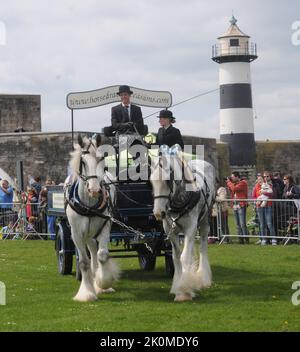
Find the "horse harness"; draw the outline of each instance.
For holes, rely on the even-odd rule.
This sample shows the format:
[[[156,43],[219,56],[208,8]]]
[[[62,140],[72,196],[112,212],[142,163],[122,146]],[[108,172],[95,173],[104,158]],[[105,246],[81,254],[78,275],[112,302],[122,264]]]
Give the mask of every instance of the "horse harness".
[[[102,230],[109,220],[111,220],[111,216],[103,214],[105,210],[109,208],[113,208],[113,204],[111,202],[110,191],[110,187],[103,182],[100,182],[101,190],[98,202],[93,206],[89,206],[82,201],[79,196],[78,189],[79,185],[79,181],[74,181],[66,185],[65,191],[65,211],[68,204],[77,214],[82,216],[91,217],[99,217],[105,219],[105,220],[100,230],[95,236],[96,237],[100,234]],[[86,176],[82,174],[84,163],[80,155],[79,176],[85,184],[89,179],[98,179],[97,175]],[[82,151],[82,155],[90,154],[89,149],[92,144],[91,141],[86,150]],[[104,160],[103,156],[100,161]]]
[[[97,216],[104,217],[103,212],[107,209],[109,196],[107,189],[102,185],[100,196],[98,202],[93,206],[89,206],[84,203],[79,197],[78,191],[79,183],[78,181],[71,184],[68,184],[65,190],[65,208],[68,203],[74,211],[80,215],[84,216],[91,217]]]
[[[205,214],[206,210],[210,210],[208,199],[210,194],[210,190],[205,176],[196,171],[196,174],[200,176],[203,180],[205,188],[197,191],[186,191],[184,199],[178,199],[172,198],[174,177],[174,173],[172,170],[170,180],[167,181],[167,184],[171,192],[167,195],[162,195],[154,196],[154,199],[163,198],[168,199],[170,204],[167,212],[172,221],[172,228],[176,225],[181,228],[183,227],[177,222],[181,218],[194,208],[200,200],[202,195],[204,198],[204,203],[199,215],[198,219],[198,223],[200,222]],[[189,184],[196,180],[187,180],[185,177],[184,181]],[[171,215],[176,215],[175,217]]]

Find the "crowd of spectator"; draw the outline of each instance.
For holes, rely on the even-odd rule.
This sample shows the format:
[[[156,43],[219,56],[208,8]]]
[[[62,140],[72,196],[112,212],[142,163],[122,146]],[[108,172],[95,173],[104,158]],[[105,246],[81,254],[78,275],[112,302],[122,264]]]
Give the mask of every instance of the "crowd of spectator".
[[[49,233],[51,239],[55,239],[55,217],[47,215],[47,195],[49,186],[55,185],[55,182],[51,178],[47,178],[44,183],[39,176],[35,177],[29,176],[26,191],[18,192],[11,186],[7,180],[0,180],[0,232],[3,238],[7,237],[17,239],[19,238],[18,233],[24,232],[29,233]],[[21,203],[25,205],[22,208],[20,205]],[[13,236],[8,236],[9,234],[13,234]]]
[[[292,175],[286,173],[282,179],[279,171],[273,174],[268,171],[257,174],[255,184],[251,192],[249,192],[248,182],[242,178],[239,172],[233,171],[230,177],[224,180],[224,185],[218,184],[217,191],[216,202],[212,211],[212,218],[210,236],[219,237],[217,231],[217,223],[220,224],[221,235],[225,235],[226,242],[229,242],[229,236],[228,219],[228,207],[232,207],[236,229],[236,233],[240,244],[245,244],[249,243],[249,233],[247,227],[247,209],[251,202],[254,206],[254,210],[259,229],[259,239],[256,244],[266,245],[267,244],[277,245],[278,241],[277,237],[280,231],[284,234],[290,221],[291,215],[296,215],[298,220],[299,208],[299,203],[295,200],[300,199],[300,189],[296,184]],[[230,204],[225,200],[230,198]],[[291,200],[295,201],[280,201],[281,200]],[[247,201],[252,198],[252,202]]]
[[[278,245],[278,232],[289,223],[290,214],[299,214],[300,202],[300,189],[296,184],[292,175],[287,174],[282,178],[279,172],[273,174],[267,171],[258,174],[253,189],[249,192],[248,182],[235,170],[231,175],[222,182],[217,180],[216,201],[212,210],[210,237],[217,237],[224,236],[223,241],[227,243],[231,242],[228,221],[228,209],[232,208],[236,230],[236,235],[240,244],[249,244],[249,232],[247,226],[247,209],[250,204],[247,199],[252,198],[254,207],[255,216],[259,229],[259,239],[256,244],[265,245],[269,243],[273,245]],[[15,191],[6,179],[0,180],[0,234],[4,237],[9,233],[17,233],[20,226],[26,225],[26,232],[49,233],[51,239],[55,239],[55,217],[47,215],[47,195],[49,186],[55,185],[54,181],[48,177],[43,183],[41,178],[29,176],[26,191],[19,193],[17,199]],[[22,215],[20,212],[21,208],[15,205],[21,202],[25,205]],[[282,199],[287,201],[293,198],[294,202],[277,201]],[[295,203],[298,198],[299,204]]]

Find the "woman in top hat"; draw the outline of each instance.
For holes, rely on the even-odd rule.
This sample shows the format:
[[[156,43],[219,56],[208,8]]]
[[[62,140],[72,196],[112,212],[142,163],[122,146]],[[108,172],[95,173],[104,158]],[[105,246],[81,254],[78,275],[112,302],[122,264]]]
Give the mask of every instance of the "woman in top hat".
[[[175,144],[179,144],[183,151],[184,145],[180,130],[174,127],[172,124],[175,123],[175,119],[173,116],[172,112],[168,110],[161,110],[158,117],[161,128],[159,128],[157,136],[157,143],[159,146],[164,145],[164,144],[169,146],[170,147],[174,146]]]
[[[136,133],[137,130],[140,135],[143,135],[144,131],[144,124],[142,116],[142,112],[140,107],[130,103],[130,99],[133,92],[131,91],[129,86],[125,85],[120,85],[118,94],[121,99],[121,104],[116,106],[112,107],[111,114],[111,122],[113,129],[121,134],[125,134]],[[136,129],[135,131],[134,125]]]

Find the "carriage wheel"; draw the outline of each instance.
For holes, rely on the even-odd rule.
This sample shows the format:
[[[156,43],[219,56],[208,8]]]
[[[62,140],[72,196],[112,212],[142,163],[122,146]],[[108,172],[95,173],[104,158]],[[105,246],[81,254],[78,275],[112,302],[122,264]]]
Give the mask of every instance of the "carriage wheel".
[[[69,252],[66,251],[64,235],[62,227],[59,227],[58,230],[56,238],[56,251],[58,263],[58,272],[62,275],[67,275],[71,274],[72,270],[73,260],[73,254]]]
[[[165,267],[166,273],[168,277],[173,278],[174,274],[174,265],[172,257],[172,255],[168,254],[166,254],[165,257]]]
[[[150,253],[149,254],[144,252],[138,252],[138,256],[139,264],[141,269],[147,271],[152,271],[155,269],[156,261],[156,255],[154,255]]]

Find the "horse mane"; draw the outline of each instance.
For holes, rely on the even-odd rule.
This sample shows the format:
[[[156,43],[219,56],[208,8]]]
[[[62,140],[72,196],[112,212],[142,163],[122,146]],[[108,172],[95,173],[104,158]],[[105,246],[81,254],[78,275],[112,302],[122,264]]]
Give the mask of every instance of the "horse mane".
[[[91,142],[91,145],[89,149],[90,154],[94,156],[96,155],[96,149],[97,149],[93,141],[86,137],[83,138],[84,148],[82,148],[79,144],[75,144],[74,149],[70,154],[71,155],[70,166],[74,174],[75,173],[77,176],[79,173],[80,165],[80,161],[82,153],[82,151],[88,147]]]
[[[190,165],[184,158],[182,154],[180,155],[175,155],[174,158],[174,165],[173,163],[175,173],[176,173],[176,169],[177,167],[177,171],[181,177],[181,180],[184,185],[189,188],[189,191],[197,191],[197,186],[195,176],[192,169]]]

